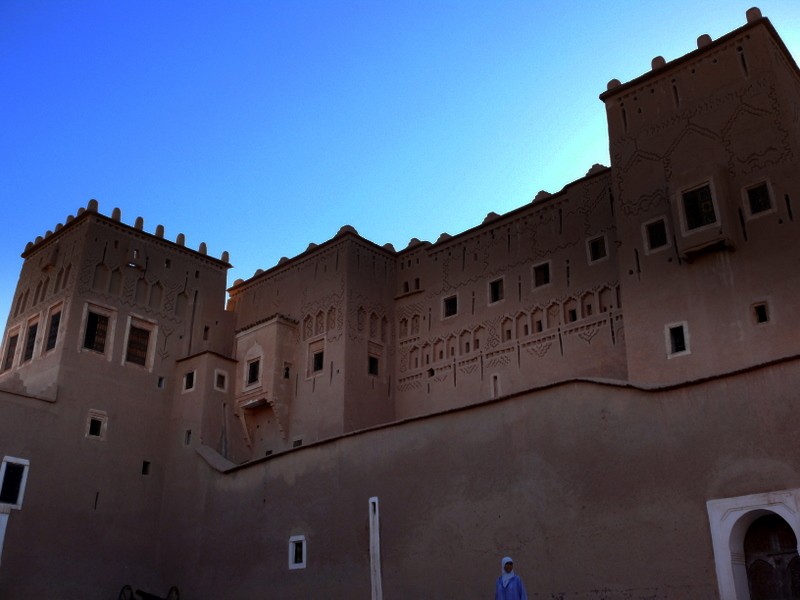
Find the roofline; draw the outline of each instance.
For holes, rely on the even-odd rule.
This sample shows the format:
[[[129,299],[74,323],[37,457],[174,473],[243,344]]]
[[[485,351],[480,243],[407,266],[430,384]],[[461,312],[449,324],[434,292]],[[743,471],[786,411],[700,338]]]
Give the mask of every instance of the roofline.
[[[228,269],[232,267],[230,263],[198,251],[135,227],[97,212],[97,210],[81,209],[75,217],[67,219],[66,223],[37,241],[29,242],[20,257],[26,259],[34,253],[62,236],[63,232],[86,220],[90,215],[103,222],[124,228],[134,233],[150,238],[154,241],[165,244],[175,249],[184,251]]]
[[[364,243],[372,249],[393,257],[397,255],[397,251],[391,250],[377,244],[362,236],[352,227],[343,226],[335,236],[318,245],[311,243],[305,251],[291,258],[281,259],[276,265],[255,274],[249,278],[244,280],[239,283],[235,283],[227,289],[228,294],[237,289],[238,290],[255,283],[259,279],[263,278],[278,271],[283,268],[290,266],[308,258],[314,253],[328,248],[334,244],[340,242],[349,237]]]
[[[695,59],[702,54],[709,52],[727,43],[749,30],[763,25],[772,36],[798,76],[800,78],[800,69],[775,28],[767,17],[760,17],[726,34],[706,45],[674,59],[659,67],[641,75],[632,80],[618,85],[605,91],[598,96],[604,102],[611,97],[639,86],[650,79],[661,76],[673,69]]]
[[[459,241],[466,236],[472,235],[482,228],[486,228],[496,224],[507,219],[512,219],[534,206],[538,207],[547,203],[554,201],[564,194],[570,188],[586,181],[592,178],[607,174],[611,171],[611,168],[600,164],[598,169],[593,168],[584,176],[565,184],[560,190],[551,194],[545,198],[537,200],[535,199],[506,213],[500,215],[488,222],[484,221],[479,224],[459,233],[453,235],[444,240],[435,242],[422,242],[411,247],[406,248],[397,252],[399,256],[421,247],[425,247],[432,250],[442,247],[455,241]]]
[[[350,236],[370,246],[375,250],[380,251],[391,257],[400,257],[410,252],[421,248],[438,249],[452,242],[473,234],[477,231],[503,220],[516,217],[518,214],[530,209],[532,204],[537,206],[554,200],[568,189],[589,179],[603,175],[611,171],[610,167],[599,164],[599,168],[593,168],[584,176],[568,183],[560,190],[543,199],[534,200],[499,216],[489,222],[485,221],[464,231],[437,242],[423,241],[400,250],[390,250],[373,242],[357,233],[352,227],[343,227],[337,235],[319,245],[313,245],[297,256],[283,260],[272,267],[228,288],[228,293],[241,289],[256,282],[256,280],[273,273],[284,267],[292,265],[316,252],[326,248],[345,237]]]

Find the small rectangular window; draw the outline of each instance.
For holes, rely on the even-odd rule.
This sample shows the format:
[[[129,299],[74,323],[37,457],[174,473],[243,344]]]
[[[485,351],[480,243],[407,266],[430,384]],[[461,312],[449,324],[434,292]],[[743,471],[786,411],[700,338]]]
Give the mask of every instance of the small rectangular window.
[[[38,328],[38,322],[34,322],[28,326],[26,339],[22,362],[26,362],[32,359],[34,351],[34,347]]]
[[[185,373],[183,381],[183,391],[189,391],[195,388],[195,371],[191,371],[186,373]]]
[[[606,240],[604,236],[591,239],[587,242],[588,246],[589,262],[595,262],[607,257]]]
[[[489,287],[490,303],[494,303],[504,299],[504,280],[501,278],[490,282]]]
[[[95,418],[90,419],[88,435],[91,437],[99,437],[101,433],[102,425],[102,421]]]
[[[88,412],[86,423],[85,437],[92,439],[104,440],[106,435],[108,417],[106,413],[103,411],[93,409]]]
[[[150,470],[151,464],[149,461],[143,461],[142,463],[141,474],[144,475],[148,475],[150,474]]]
[[[669,356],[679,355],[687,353],[689,349],[688,344],[687,327],[685,323],[669,325],[666,328],[668,351]]]
[[[376,376],[379,375],[379,358],[375,356],[370,355],[368,358],[368,374]]]
[[[664,247],[668,244],[667,235],[666,223],[664,219],[660,219],[649,223],[645,225],[647,248],[649,250],[653,250]]]
[[[311,342],[309,342],[307,350],[306,375],[310,377],[322,372],[324,363],[324,357],[325,339],[318,339]]]
[[[260,358],[251,360],[247,362],[247,374],[246,385],[252,385],[258,383],[260,376]]]
[[[306,541],[304,536],[300,535],[290,537],[289,542],[289,569],[302,569],[306,567],[307,555]]]
[[[0,504],[10,505],[13,508],[20,508],[22,504],[26,483],[29,465],[29,460],[14,458],[6,456],[0,466]]]
[[[313,354],[312,367],[312,372],[318,372],[322,370],[324,365],[324,351],[318,351]]]
[[[772,203],[768,188],[766,183],[763,183],[747,189],[748,204],[750,215],[754,215],[760,213],[768,211],[772,208]]]
[[[129,327],[128,341],[125,360],[145,367],[147,359],[150,335],[150,330],[132,325]]]
[[[542,263],[533,267],[534,283],[534,287],[540,287],[546,285],[550,283],[550,262],[545,262],[547,263]]]
[[[753,314],[756,325],[757,324],[765,323],[769,321],[769,317],[768,308],[766,303],[760,303],[753,305]]]
[[[445,298],[443,301],[443,313],[444,317],[448,317],[456,315],[458,311],[458,300],[456,295]]]
[[[108,330],[109,320],[108,316],[89,311],[87,317],[86,327],[83,346],[84,348],[101,353],[105,351],[106,338]]]
[[[18,335],[9,336],[6,348],[6,352],[3,361],[3,371],[9,370],[13,366],[13,362],[18,342]]]
[[[225,372],[219,370],[215,370],[215,389],[219,391],[227,391],[227,376]]]
[[[55,348],[57,340],[60,322],[61,310],[51,313],[48,326],[47,337],[45,347],[46,352]]]
[[[568,322],[575,322],[577,319],[577,310],[575,309],[569,309],[568,312]]]
[[[705,184],[701,186],[682,193],[682,200],[686,226],[687,231],[689,231],[717,223],[717,219],[710,184]]]

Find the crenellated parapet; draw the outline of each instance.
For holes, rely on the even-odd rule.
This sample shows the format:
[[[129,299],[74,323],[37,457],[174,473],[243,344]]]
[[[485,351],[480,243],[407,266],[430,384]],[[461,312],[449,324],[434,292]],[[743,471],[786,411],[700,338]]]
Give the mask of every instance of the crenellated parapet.
[[[32,241],[28,242],[22,255],[25,258],[63,230],[79,220],[86,214],[93,214],[110,219],[113,222],[123,224],[121,208],[114,208],[110,216],[106,216],[99,212],[99,202],[95,199],[91,199],[85,207],[79,208],[75,215],[68,215],[63,223],[58,223],[53,230],[49,230],[42,236],[38,236]],[[185,234],[178,233],[173,243],[165,238],[165,229],[163,225],[157,225],[153,234],[148,234],[144,229],[144,217],[138,216],[130,227],[135,230],[180,247],[185,248],[186,244]],[[201,242],[196,251],[186,248],[188,250],[203,256],[208,256],[206,242]],[[229,255],[228,251],[223,251],[218,261],[229,265]]]

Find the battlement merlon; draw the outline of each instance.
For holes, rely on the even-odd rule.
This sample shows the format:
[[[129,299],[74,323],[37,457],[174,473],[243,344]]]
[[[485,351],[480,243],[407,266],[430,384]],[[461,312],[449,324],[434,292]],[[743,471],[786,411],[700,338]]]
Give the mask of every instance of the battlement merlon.
[[[761,11],[754,6],[746,12],[747,23],[714,41],[707,33],[699,36],[697,40],[697,49],[671,61],[667,62],[663,57],[657,56],[651,61],[652,70],[626,83],[622,83],[617,79],[612,79],[607,86],[607,90],[599,95],[600,100],[606,103],[613,98],[617,98],[625,94],[634,92],[643,87],[645,83],[651,83],[657,79],[665,79],[673,75],[676,69],[696,60],[700,57],[719,50],[727,44],[731,44],[748,32],[762,26],[768,32],[795,74],[800,78],[800,69],[778,33],[767,17],[762,16]]]
[[[133,226],[121,222],[121,212],[119,208],[115,208],[110,217],[99,213],[97,200],[90,200],[86,208],[78,209],[76,216],[69,215],[64,224],[59,223],[52,231],[47,231],[44,236],[39,236],[32,242],[28,242],[21,256],[23,259],[27,259],[35,253],[58,241],[62,233],[91,216],[124,229],[131,233],[142,236],[150,241],[155,241],[172,250],[178,250],[191,256],[196,259],[201,259],[219,268],[227,269],[231,268],[228,251],[224,251],[219,259],[208,255],[205,242],[200,243],[198,250],[194,250],[185,246],[185,236],[181,232],[177,236],[175,242],[165,239],[163,225],[158,225],[152,234],[144,231],[143,217],[138,217]]]

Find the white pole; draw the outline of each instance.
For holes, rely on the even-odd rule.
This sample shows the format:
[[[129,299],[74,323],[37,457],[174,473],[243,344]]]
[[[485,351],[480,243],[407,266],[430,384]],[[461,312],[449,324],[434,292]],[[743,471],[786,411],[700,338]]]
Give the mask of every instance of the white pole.
[[[373,497],[369,499],[369,519],[370,541],[370,564],[371,586],[371,596],[372,600],[383,600],[380,549],[380,527],[378,497]]]
[[[0,565],[2,560],[2,555],[4,540],[10,509],[7,505],[0,505]]]

